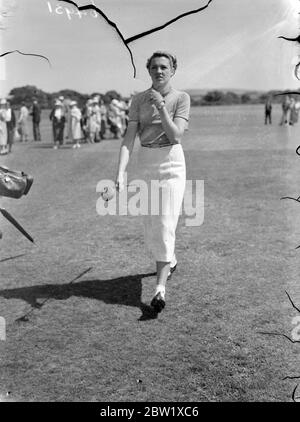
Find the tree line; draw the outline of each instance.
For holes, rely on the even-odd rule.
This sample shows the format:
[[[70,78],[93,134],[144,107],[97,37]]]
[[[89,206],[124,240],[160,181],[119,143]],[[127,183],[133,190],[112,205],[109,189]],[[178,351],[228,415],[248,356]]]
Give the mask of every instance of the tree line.
[[[273,103],[282,103],[282,96],[276,96],[274,95],[280,93],[280,91],[274,91],[276,90],[265,92],[246,92],[238,94],[238,93],[232,91],[212,90],[202,95],[191,95],[191,106],[212,105],[223,105],[246,104],[264,104],[270,96]]]
[[[97,95],[103,100],[105,104],[109,104],[113,99],[118,99],[119,101],[122,97],[117,91],[113,90],[108,91],[105,93],[94,92],[91,94],[83,94],[74,90],[66,89],[61,90],[53,93],[48,93],[34,86],[28,85],[27,86],[19,87],[15,88],[10,91],[8,96],[12,105],[16,107],[20,106],[22,102],[29,104],[31,103],[33,98],[36,98],[41,108],[48,109],[52,108],[55,100],[56,99],[61,96],[77,101],[79,106],[83,106],[89,98],[93,97]]]
[[[10,91],[9,97],[13,106],[20,106],[21,102],[30,103],[34,97],[36,98],[42,108],[48,109],[52,107],[55,100],[60,96],[74,100],[78,102],[79,106],[82,106],[86,103],[87,99],[97,95],[103,100],[105,104],[109,104],[112,99],[126,99],[121,94],[114,90],[110,90],[105,93],[95,92],[91,94],[83,94],[76,91],[75,90],[65,89],[52,93],[48,93],[34,86],[29,85],[21,87],[15,88]],[[260,92],[245,92],[239,94],[233,91],[211,90],[201,95],[191,94],[191,106],[212,105],[223,105],[246,104],[264,104],[270,95],[273,103],[279,103],[283,100],[281,96],[273,96],[281,91],[269,91],[264,93]]]

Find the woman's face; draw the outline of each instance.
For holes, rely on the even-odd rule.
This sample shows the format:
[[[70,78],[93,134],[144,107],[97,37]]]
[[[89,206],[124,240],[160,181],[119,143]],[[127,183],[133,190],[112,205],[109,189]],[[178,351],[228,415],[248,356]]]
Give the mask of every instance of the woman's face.
[[[151,61],[149,71],[153,84],[153,86],[157,87],[166,85],[170,80],[174,73],[173,68],[171,67],[169,59],[165,57],[154,57]]]

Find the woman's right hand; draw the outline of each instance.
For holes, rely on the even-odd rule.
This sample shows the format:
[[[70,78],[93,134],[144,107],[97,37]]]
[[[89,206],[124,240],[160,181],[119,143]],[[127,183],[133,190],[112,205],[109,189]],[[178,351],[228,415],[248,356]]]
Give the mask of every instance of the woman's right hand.
[[[120,173],[116,178],[115,183],[116,189],[119,193],[120,192],[124,190],[124,174],[122,173]]]

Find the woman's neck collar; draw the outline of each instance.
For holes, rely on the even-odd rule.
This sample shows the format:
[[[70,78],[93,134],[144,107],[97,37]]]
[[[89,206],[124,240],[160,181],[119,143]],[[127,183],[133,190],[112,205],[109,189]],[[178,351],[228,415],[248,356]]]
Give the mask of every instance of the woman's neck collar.
[[[169,94],[172,90],[173,89],[171,85],[169,83],[168,85],[161,87],[159,87],[155,88],[152,84],[152,89],[156,90],[157,91],[163,96],[165,96]]]

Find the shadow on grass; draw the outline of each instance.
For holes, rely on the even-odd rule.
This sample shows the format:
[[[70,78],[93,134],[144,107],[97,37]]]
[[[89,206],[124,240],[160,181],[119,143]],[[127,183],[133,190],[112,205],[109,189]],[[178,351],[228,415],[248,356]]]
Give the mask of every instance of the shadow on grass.
[[[17,319],[17,321],[29,321],[28,316],[35,309],[41,309],[44,304],[50,299],[59,300],[66,300],[72,296],[83,297],[100,300],[108,304],[117,304],[141,308],[142,314],[139,320],[142,321],[154,319],[158,316],[152,308],[141,301],[142,287],[142,279],[153,276],[157,273],[149,273],[143,274],[132,275],[106,280],[94,279],[96,280],[86,280],[74,283],[38,285],[34,286],[0,290],[0,297],[7,299],[20,299],[25,301],[31,305],[32,309],[23,316]]]

